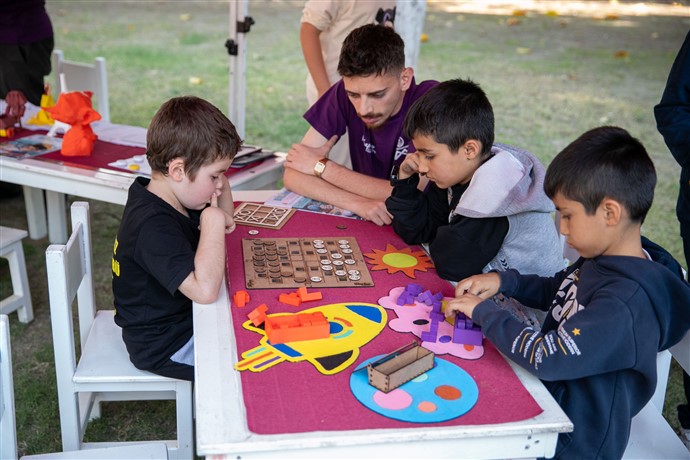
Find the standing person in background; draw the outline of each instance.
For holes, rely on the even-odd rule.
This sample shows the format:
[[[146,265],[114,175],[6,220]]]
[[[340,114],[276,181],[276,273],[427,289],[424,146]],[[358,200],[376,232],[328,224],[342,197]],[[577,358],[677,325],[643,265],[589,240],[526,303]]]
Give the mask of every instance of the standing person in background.
[[[395,14],[395,0],[308,0],[305,4],[301,20],[300,41],[308,72],[306,83],[307,100],[310,107],[336,82],[340,79],[337,68],[342,43],[349,32],[363,25],[376,23],[392,27]],[[349,155],[347,135],[344,135],[331,151],[330,158],[348,167],[352,167]]]
[[[51,56],[54,44],[52,24],[45,8],[45,0],[0,0],[0,98],[5,100],[5,108],[0,113],[8,123],[0,122],[0,128],[13,125],[24,113],[24,107],[27,100],[38,107],[44,90],[44,79],[51,71]],[[21,186],[0,181],[0,198],[10,198],[19,195]]]
[[[670,151],[681,167],[680,180],[680,187],[676,210],[680,225],[680,231],[683,242],[686,264],[686,268],[690,269],[690,33],[689,31],[671,69],[661,101],[654,109],[657,127]],[[678,418],[681,425],[682,439],[690,451],[690,376],[684,372],[683,378],[686,403],[678,406]]]
[[[10,91],[20,91],[30,103],[38,106],[44,90],[44,79],[51,71],[51,56],[54,45],[53,30],[51,22],[45,8],[45,0],[0,0],[0,98],[4,99]]]

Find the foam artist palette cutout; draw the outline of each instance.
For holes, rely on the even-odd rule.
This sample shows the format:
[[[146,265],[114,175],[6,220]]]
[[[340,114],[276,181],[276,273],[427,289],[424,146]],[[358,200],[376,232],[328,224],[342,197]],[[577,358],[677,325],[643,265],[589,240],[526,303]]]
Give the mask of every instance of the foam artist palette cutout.
[[[358,401],[371,410],[383,416],[400,421],[419,423],[439,423],[456,418],[468,412],[477,402],[479,393],[477,384],[469,374],[458,366],[435,356],[433,368],[420,376],[387,393],[382,392],[368,383],[367,365],[386,355],[379,355],[360,364],[350,377],[350,387],[353,394]]]
[[[267,206],[248,202],[244,202],[234,210],[233,218],[236,224],[250,226],[265,228],[280,229],[289,219],[295,213],[294,209],[279,207]]]

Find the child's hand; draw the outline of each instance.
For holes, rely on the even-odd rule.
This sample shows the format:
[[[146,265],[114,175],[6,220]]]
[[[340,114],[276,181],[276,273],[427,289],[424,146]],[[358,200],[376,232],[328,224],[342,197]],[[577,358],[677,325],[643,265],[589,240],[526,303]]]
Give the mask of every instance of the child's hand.
[[[232,214],[228,213],[220,207],[218,205],[218,197],[220,194],[219,190],[211,196],[210,208],[215,208],[222,213],[222,217],[225,221],[225,233],[227,234],[231,233],[235,230],[236,226]]]
[[[401,164],[399,170],[398,179],[406,179],[419,172],[419,159],[416,153],[411,153],[406,156],[405,160]]]
[[[475,295],[467,293],[455,298],[447,303],[445,310],[445,317],[453,317],[457,312],[461,312],[471,319],[472,319],[473,312],[475,307],[485,299]]]
[[[459,297],[467,293],[477,296],[482,299],[486,299],[492,297],[497,294],[500,288],[500,278],[499,273],[494,272],[472,276],[461,281],[457,284],[455,292],[456,297]]]

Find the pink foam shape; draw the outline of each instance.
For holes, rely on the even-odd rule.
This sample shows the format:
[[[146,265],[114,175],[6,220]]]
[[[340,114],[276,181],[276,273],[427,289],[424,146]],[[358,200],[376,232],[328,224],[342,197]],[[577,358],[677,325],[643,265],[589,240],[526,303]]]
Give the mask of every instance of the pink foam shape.
[[[422,324],[414,324],[415,320],[423,319],[430,321],[430,313],[433,307],[417,301],[411,305],[397,306],[397,299],[404,290],[404,286],[391,289],[388,296],[382,297],[378,300],[379,305],[388,310],[393,310],[398,317],[389,320],[388,326],[395,331],[403,333],[410,332],[420,338],[424,332],[429,330],[430,322]],[[421,341],[423,346],[438,355],[448,354],[470,360],[479,359],[484,353],[484,346],[466,346],[462,344],[452,343],[454,329],[452,325],[445,321],[439,321],[438,326],[438,334],[435,342]],[[447,341],[442,342],[443,336],[447,337]],[[451,298],[444,298],[444,300],[451,300]]]

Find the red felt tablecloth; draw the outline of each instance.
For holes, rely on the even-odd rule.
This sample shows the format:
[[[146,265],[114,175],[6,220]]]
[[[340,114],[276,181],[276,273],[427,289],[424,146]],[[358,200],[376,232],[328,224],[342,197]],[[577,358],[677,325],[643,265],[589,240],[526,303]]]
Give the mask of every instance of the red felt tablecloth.
[[[485,354],[480,360],[464,360],[446,354],[439,356],[459,366],[472,376],[479,388],[479,400],[469,412],[451,421],[423,425],[393,420],[371,411],[358,402],[351,392],[349,384],[350,373],[363,361],[378,355],[387,354],[417,338],[410,333],[398,333],[386,326],[378,336],[360,349],[360,354],[355,364],[338,374],[327,376],[320,373],[308,362],[283,362],[258,373],[243,370],[241,378],[249,428],[253,433],[264,434],[297,433],[324,430],[355,430],[359,429],[470,425],[502,423],[530,419],[543,411],[520,382],[506,361],[488,341],[484,340]],[[408,247],[394,232],[390,226],[379,227],[369,222],[297,211],[281,230],[259,229],[259,235],[251,235],[247,232],[257,228],[239,225],[234,233],[227,236],[229,292],[231,296],[238,290],[245,289],[245,281],[241,239],[246,238],[309,238],[343,236],[354,236],[364,254],[385,249],[388,243],[399,249]],[[434,269],[425,272],[416,272],[416,279],[412,280],[402,273],[390,274],[385,271],[370,271],[376,286],[364,287],[319,289],[323,295],[322,305],[353,301],[375,303],[394,287],[416,283],[433,292],[442,292],[446,296],[453,296],[453,286],[437,277]],[[292,290],[248,289],[251,299],[249,305],[242,308],[231,307],[239,354],[259,345],[260,334],[243,329],[242,324],[251,310],[262,303],[267,303],[270,313],[292,312],[318,305],[318,302],[308,302],[297,308],[277,302],[278,295]],[[393,311],[387,310],[389,321],[396,316]]]
[[[137,174],[136,172],[125,169],[109,166],[109,164],[122,159],[129,159],[136,155],[145,155],[146,149],[142,147],[127,146],[99,140],[95,140],[94,149],[91,155],[87,156],[65,156],[59,152],[53,152],[33,157],[33,159],[47,161],[60,162],[96,170],[101,169],[115,172]],[[48,131],[34,131],[23,129],[18,129],[16,137],[19,138],[39,133],[44,134]],[[229,177],[249,167],[255,166],[256,162],[241,168],[230,168],[225,174]]]

